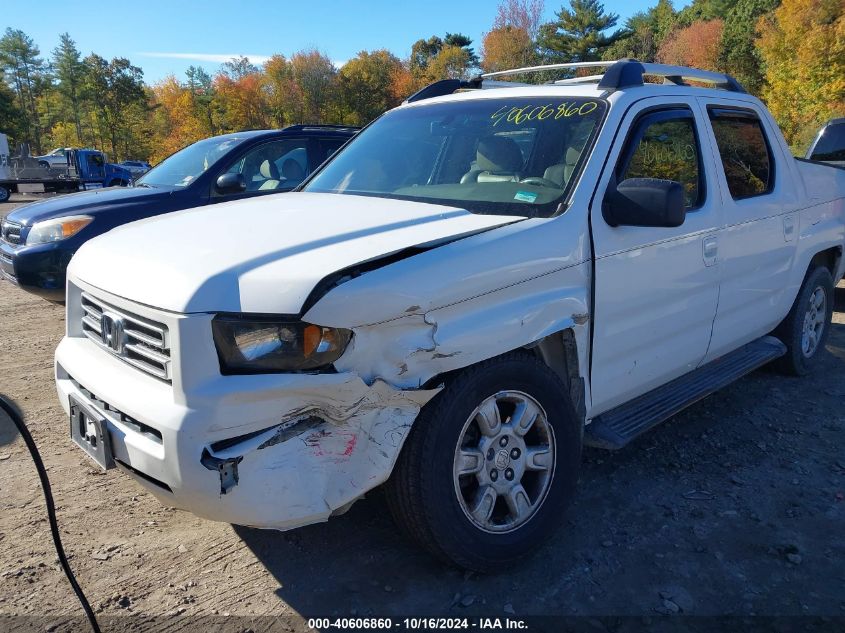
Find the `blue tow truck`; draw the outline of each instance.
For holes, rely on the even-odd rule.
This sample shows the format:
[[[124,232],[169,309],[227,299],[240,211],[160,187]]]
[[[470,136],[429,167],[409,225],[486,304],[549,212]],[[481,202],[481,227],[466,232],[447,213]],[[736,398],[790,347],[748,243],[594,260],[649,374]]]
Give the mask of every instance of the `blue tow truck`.
[[[67,151],[67,164],[61,167],[46,167],[36,158],[30,156],[28,148],[24,145],[16,156],[10,156],[6,136],[0,133],[0,202],[5,202],[14,193],[68,193],[103,187],[126,186],[132,183],[133,179],[131,172],[124,167],[108,162],[104,153],[93,149],[72,149]]]

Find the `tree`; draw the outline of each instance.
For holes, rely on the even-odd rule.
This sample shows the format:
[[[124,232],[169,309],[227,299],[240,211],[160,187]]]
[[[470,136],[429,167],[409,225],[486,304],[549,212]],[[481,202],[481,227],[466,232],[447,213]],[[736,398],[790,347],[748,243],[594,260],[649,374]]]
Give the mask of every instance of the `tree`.
[[[250,75],[256,74],[259,70],[255,65],[251,63],[246,56],[235,57],[221,65],[220,72],[234,81],[239,80]]]
[[[320,123],[324,121],[329,112],[336,104],[332,103],[337,72],[329,58],[318,50],[313,49],[296,53],[291,58],[291,63],[294,79],[302,93],[302,110],[297,122]]]
[[[152,87],[152,97],[155,103],[155,112],[153,116],[153,127],[155,131],[155,140],[152,156],[154,160],[158,161],[186,146],[207,136],[204,122],[197,114],[189,87],[179,83],[172,74]]]
[[[468,69],[472,66],[471,58],[471,54],[466,48],[450,45],[445,45],[431,61],[427,71],[427,77],[430,82],[449,78],[454,79],[464,77],[467,73]]]
[[[220,72],[214,79],[214,99],[217,105],[223,113],[225,122],[224,128],[227,132],[269,128],[268,111],[262,76],[257,72],[235,79],[224,72]]]
[[[34,142],[34,149],[36,153],[41,153],[41,131],[36,102],[38,94],[36,89],[39,77],[43,70],[43,60],[39,57],[40,51],[32,39],[22,31],[8,27],[0,41],[0,63],[17,97],[19,110],[23,113],[27,140]]]
[[[756,26],[761,16],[775,9],[781,0],[738,0],[734,6],[728,10],[720,48],[720,67],[733,76],[751,93],[759,94],[763,84],[763,61],[754,43],[756,36]]]
[[[647,12],[647,15],[655,36],[655,45],[659,47],[672,30],[675,28],[678,22],[678,14],[675,10],[673,5],[672,0],[658,0],[657,4]]]
[[[482,42],[482,69],[487,72],[492,72],[527,66],[531,65],[538,61],[535,44],[525,30],[511,25],[495,28],[484,35]]]
[[[651,62],[655,61],[658,49],[670,33],[677,27],[678,19],[671,0],[658,0],[657,4],[646,11],[637,12],[626,21],[623,31],[619,39],[604,52],[603,59],[608,60],[631,58],[646,62]]]
[[[536,41],[539,35],[544,5],[544,0],[502,0],[497,8],[497,13],[493,25],[494,29],[509,27],[524,31],[532,41]]]
[[[656,22],[650,13],[639,12],[626,20],[623,35],[612,45],[606,50],[603,56],[604,60],[613,60],[625,58],[635,59],[645,62],[654,62],[657,51],[657,33]]]
[[[345,110],[349,113],[350,123],[357,125],[363,125],[374,119],[385,111],[399,104],[403,96],[395,92],[395,77],[402,65],[399,59],[385,49],[370,52],[362,51],[354,58],[346,63],[339,72],[340,87]]]
[[[53,67],[58,84],[57,88],[63,109],[70,114],[76,130],[76,143],[81,145],[83,136],[81,120],[82,97],[81,99],[82,88],[85,72],[85,66],[82,61],[80,53],[74,41],[67,32],[60,36],[60,45],[53,50]]]
[[[401,101],[409,96],[419,88],[406,62],[404,62],[397,66],[394,70],[391,78],[393,94]]]
[[[418,40],[412,45],[409,63],[411,73],[416,76],[424,76],[427,71],[431,60],[439,53],[443,46],[443,42],[441,38],[435,35],[426,40],[422,39]]]
[[[204,69],[191,65],[186,71],[187,82],[185,86],[189,93],[194,117],[202,122],[206,137],[218,134],[213,115],[213,107],[214,91],[212,78]]]
[[[143,80],[143,71],[138,67],[134,66],[125,58],[114,58],[109,62],[98,55],[92,54],[85,58],[86,73],[84,85],[94,107],[94,120],[99,131],[101,142],[109,139],[112,157],[116,158],[120,155],[119,148],[127,146],[126,134],[130,128],[124,114],[129,107],[146,101]]]
[[[293,65],[285,56],[279,54],[271,57],[264,65],[265,88],[268,94],[268,104],[272,121],[275,126],[280,128],[295,122],[302,122],[303,102],[303,94],[295,79]]]
[[[763,96],[793,149],[800,150],[808,144],[814,132],[829,118],[845,115],[845,5],[839,0],[783,0],[782,4],[773,12],[761,18],[758,27],[760,35],[757,44],[765,66]]]
[[[707,21],[726,17],[730,9],[736,4],[736,0],[694,0],[691,4],[680,11],[677,16],[679,25],[683,27],[688,26],[697,21]]]
[[[0,122],[1,120],[0,129],[10,137],[10,148],[14,147],[15,143],[25,140],[26,136],[26,117],[24,113],[16,102],[16,95],[9,87],[4,79],[2,70],[0,70]]]
[[[413,44],[409,61],[409,68],[411,73],[418,85],[446,78],[456,78],[466,75],[469,69],[478,65],[479,61],[471,46],[472,40],[464,35],[447,33],[445,40],[433,35],[428,40],[420,39]]]
[[[544,4],[542,0],[502,0],[498,7],[492,30],[485,34],[482,41],[482,68],[486,71],[490,72],[532,65],[540,61],[537,49],[537,43]]]
[[[468,64],[469,67],[478,67],[480,61],[472,46],[473,39],[460,33],[447,33],[443,41],[444,47],[449,46],[457,47],[466,51]]]
[[[603,53],[621,37],[622,32],[618,30],[608,35],[606,31],[613,28],[618,23],[618,14],[604,13],[604,7],[599,0],[571,0],[571,9],[562,8],[557,14],[557,20],[541,26],[540,44],[553,59],[566,62],[593,61],[601,59]]]
[[[720,18],[706,21],[702,20],[694,22],[689,26],[672,31],[662,44],[657,53],[657,60],[662,63],[692,67],[719,72],[719,57],[721,40],[724,24]]]

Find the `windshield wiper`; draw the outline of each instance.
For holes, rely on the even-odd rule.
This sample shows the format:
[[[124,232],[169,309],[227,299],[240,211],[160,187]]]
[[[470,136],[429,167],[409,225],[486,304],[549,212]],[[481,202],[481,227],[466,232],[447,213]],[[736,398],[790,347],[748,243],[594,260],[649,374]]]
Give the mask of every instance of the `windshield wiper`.
[[[151,188],[155,188],[155,187],[147,183],[138,183],[134,186],[136,187]]]

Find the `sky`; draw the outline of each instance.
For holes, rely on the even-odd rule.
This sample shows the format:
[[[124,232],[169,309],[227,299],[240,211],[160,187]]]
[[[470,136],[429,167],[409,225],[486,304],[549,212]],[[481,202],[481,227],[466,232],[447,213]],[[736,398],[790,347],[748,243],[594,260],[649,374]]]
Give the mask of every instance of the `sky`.
[[[48,57],[63,32],[69,32],[84,56],[93,51],[106,58],[125,57],[143,69],[146,83],[152,84],[171,74],[184,79],[184,71],[191,65],[201,66],[213,74],[222,62],[242,54],[258,65],[275,52],[289,55],[301,49],[318,48],[339,66],[362,50],[386,48],[401,58],[406,58],[415,40],[449,32],[460,32],[472,38],[477,51],[484,33],[490,29],[496,13],[498,0],[356,0],[313,0],[309,2],[287,2],[283,0],[204,0],[147,0],[111,3],[52,0],[0,0],[0,31],[10,27],[22,30],[34,39],[44,57]],[[627,17],[654,4],[657,0],[604,0],[605,10],[620,15],[620,27]],[[545,21],[551,20],[566,0],[546,0]],[[675,0],[676,9],[687,4],[682,0]]]

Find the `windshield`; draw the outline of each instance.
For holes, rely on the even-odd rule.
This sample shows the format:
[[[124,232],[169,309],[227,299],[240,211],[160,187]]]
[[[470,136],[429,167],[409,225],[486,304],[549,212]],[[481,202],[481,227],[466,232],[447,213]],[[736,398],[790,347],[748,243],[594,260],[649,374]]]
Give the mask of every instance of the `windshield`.
[[[197,142],[173,154],[143,176],[137,181],[138,185],[173,187],[185,187],[189,185],[207,170],[213,166],[220,158],[244,139],[229,136],[224,138],[212,138]]]
[[[384,115],[356,137],[304,187],[303,191],[363,195],[414,200],[463,208],[475,213],[538,216],[552,215],[569,189],[594,139],[606,108],[605,101],[585,98],[546,99],[534,98],[480,99],[399,108]]]

